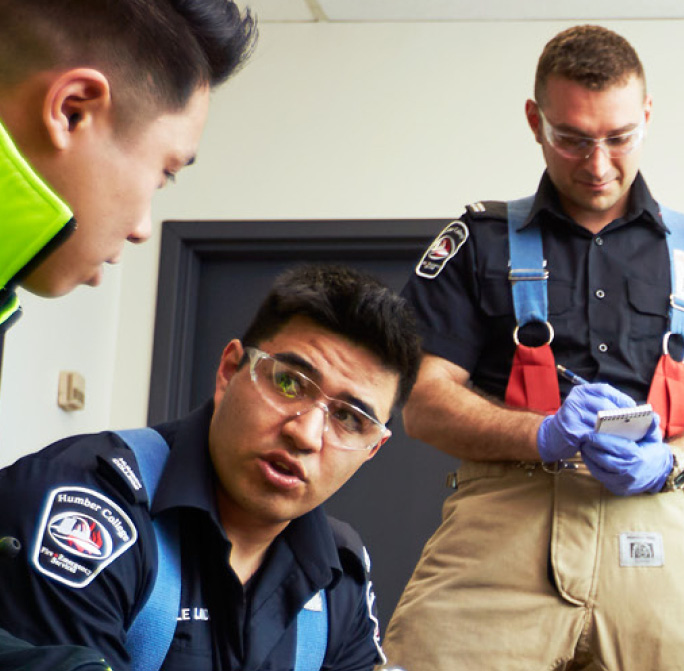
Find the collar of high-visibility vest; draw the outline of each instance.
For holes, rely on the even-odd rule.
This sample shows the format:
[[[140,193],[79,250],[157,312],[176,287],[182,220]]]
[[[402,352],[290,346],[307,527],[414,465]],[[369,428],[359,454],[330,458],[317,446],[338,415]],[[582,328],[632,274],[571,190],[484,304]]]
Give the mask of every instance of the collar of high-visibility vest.
[[[6,128],[0,123],[0,289],[5,288],[21,270],[49,244],[73,219],[73,213],[69,207],[46,183],[34,170],[20,152]]]

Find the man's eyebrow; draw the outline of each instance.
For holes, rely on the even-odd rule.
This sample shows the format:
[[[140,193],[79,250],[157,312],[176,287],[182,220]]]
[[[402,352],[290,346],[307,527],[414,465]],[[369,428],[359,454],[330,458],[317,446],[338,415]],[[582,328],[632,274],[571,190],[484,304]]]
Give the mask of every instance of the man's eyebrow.
[[[277,360],[291,365],[300,369],[307,374],[307,376],[318,382],[320,379],[320,375],[316,368],[307,360],[293,352],[284,352],[271,355]]]
[[[589,135],[583,130],[568,124],[561,123],[553,126],[559,131],[576,135],[579,137],[591,139],[596,139],[596,137]],[[633,122],[619,128],[612,129],[606,134],[599,137],[609,137],[621,135],[635,130],[642,122],[640,121],[635,123]]]
[[[320,373],[310,362],[293,352],[285,352],[272,355],[277,360],[295,367],[299,369],[319,385],[321,384],[321,377]],[[373,407],[359,398],[349,393],[344,392],[336,398],[347,402],[361,410],[375,420],[380,422]]]

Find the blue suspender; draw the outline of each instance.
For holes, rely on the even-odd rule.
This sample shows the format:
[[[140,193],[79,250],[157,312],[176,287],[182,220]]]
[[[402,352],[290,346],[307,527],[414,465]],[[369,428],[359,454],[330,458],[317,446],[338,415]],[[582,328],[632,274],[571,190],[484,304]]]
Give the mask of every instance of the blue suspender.
[[[157,518],[153,521],[157,543],[157,577],[150,596],[128,631],[126,647],[131,657],[131,671],[156,671],[160,669],[169,649],[175,630],[180,605],[181,585],[180,541],[176,519],[168,516]],[[297,639],[295,671],[320,671],[326,652],[328,636],[327,602],[325,590],[321,589],[301,610],[297,617]],[[148,497],[148,506],[152,502],[169,453],[169,447],[161,435],[150,427],[116,432],[128,445],[134,453]]]
[[[547,290],[548,272],[544,266],[542,239],[538,225],[522,227],[530,212],[534,201],[534,196],[508,202],[508,222],[510,265],[509,269],[516,320],[519,328],[533,321],[547,322],[548,309]]]
[[[670,232],[666,235],[670,260],[671,282],[671,289],[669,319],[670,320],[669,329],[672,333],[684,335],[684,214],[672,210],[661,205],[660,207],[663,220]]]
[[[168,652],[175,630],[180,603],[181,587],[180,544],[176,518],[160,517],[153,521],[157,545],[157,577],[149,598],[129,629],[126,642],[127,649],[131,656],[131,671],[154,671],[160,668]],[[116,432],[134,452],[147,493],[150,508],[169,452],[169,447],[160,434],[149,428]]]
[[[510,256],[509,278],[512,283],[513,300],[517,323],[520,327],[532,321],[547,322],[548,303],[547,294],[547,283],[548,271],[544,266],[541,231],[538,226],[529,226],[521,230],[533,204],[534,197],[508,202],[508,221]],[[661,206],[662,219],[669,231],[666,237],[670,259],[671,279],[671,292],[669,318],[669,331],[684,336],[684,214]]]

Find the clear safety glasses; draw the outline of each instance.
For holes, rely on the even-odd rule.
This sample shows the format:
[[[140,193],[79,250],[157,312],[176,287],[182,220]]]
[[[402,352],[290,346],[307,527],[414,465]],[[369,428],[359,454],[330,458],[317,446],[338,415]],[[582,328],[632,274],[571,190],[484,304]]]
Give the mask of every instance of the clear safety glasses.
[[[386,426],[359,408],[345,401],[327,396],[315,382],[310,379],[291,364],[281,361],[254,347],[246,347],[245,352],[249,359],[251,379],[265,401],[281,415],[293,417],[302,415],[317,407],[323,410],[325,418],[323,433],[323,445],[345,450],[364,451],[372,449],[389,431]]]
[[[614,158],[624,157],[634,151],[642,142],[645,133],[646,117],[633,129],[624,133],[598,138],[587,137],[559,130],[548,122],[541,109],[537,106],[542,123],[543,134],[547,141],[558,153],[567,158],[576,159],[588,159],[598,147],[609,157]]]

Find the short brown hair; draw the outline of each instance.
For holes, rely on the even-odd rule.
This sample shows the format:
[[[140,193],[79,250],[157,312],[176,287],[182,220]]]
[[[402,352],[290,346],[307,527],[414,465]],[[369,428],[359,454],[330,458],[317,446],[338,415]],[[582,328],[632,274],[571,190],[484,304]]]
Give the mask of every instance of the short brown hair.
[[[547,43],[539,59],[536,72],[534,93],[538,103],[542,102],[549,76],[558,76],[580,84],[590,90],[601,91],[616,85],[623,85],[633,75],[642,81],[645,93],[645,77],[642,64],[635,50],[626,39],[612,31],[598,25],[584,25],[573,27],[561,32]]]
[[[249,11],[241,12],[232,0],[0,0],[0,89],[8,90],[35,73],[46,70],[80,67],[90,67],[100,70],[110,81],[117,119],[141,121],[162,112],[177,112],[184,108],[195,91],[203,85],[213,87],[227,79],[249,57],[256,35],[255,22]]]

